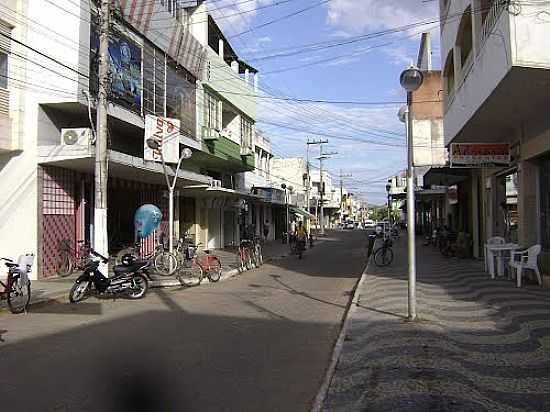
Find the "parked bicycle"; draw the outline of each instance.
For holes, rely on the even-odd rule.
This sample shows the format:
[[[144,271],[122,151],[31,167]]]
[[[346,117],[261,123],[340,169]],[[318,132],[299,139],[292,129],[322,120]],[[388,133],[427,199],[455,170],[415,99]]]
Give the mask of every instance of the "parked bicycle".
[[[187,286],[195,286],[201,283],[205,275],[212,282],[217,282],[220,280],[222,272],[222,267],[221,262],[218,256],[212,254],[210,250],[204,250],[203,253],[199,253],[198,249],[202,244],[197,244],[187,243],[184,248],[183,257],[178,267],[177,277],[181,283]]]
[[[151,262],[151,263],[157,274],[164,276],[169,276],[174,274],[178,268],[178,264],[176,256],[165,249],[163,245],[160,243],[155,247],[154,251],[142,257],[141,248],[141,242],[137,242],[132,246],[128,247],[120,251],[117,256],[117,263],[121,263],[122,259],[125,255],[131,255],[137,258]]]
[[[390,265],[392,262],[394,257],[392,247],[393,243],[390,237],[386,237],[383,241],[382,245],[374,251],[374,261],[377,266],[382,267]]]
[[[238,262],[238,268],[242,273],[246,270],[251,270],[253,267],[253,245],[251,241],[246,239],[242,239],[239,245],[237,254]]]
[[[83,270],[90,261],[90,251],[91,249],[89,244],[83,240],[77,241],[78,247],[76,250],[71,247],[71,240],[67,239],[62,239],[58,245],[59,257],[60,255],[57,273],[59,277],[65,277],[71,275],[75,270]]]
[[[263,266],[263,258],[262,239],[259,237],[255,236],[252,241],[252,258],[253,264],[256,268],[261,266],[262,264]]]
[[[3,294],[7,300],[8,306],[10,310],[13,314],[21,313],[26,311],[30,302],[31,294],[31,282],[28,275],[31,271],[34,255],[21,255],[17,263],[13,262],[13,260],[6,258],[0,258],[0,260],[3,260],[8,269],[8,273],[6,283],[0,280],[0,284],[4,290]]]

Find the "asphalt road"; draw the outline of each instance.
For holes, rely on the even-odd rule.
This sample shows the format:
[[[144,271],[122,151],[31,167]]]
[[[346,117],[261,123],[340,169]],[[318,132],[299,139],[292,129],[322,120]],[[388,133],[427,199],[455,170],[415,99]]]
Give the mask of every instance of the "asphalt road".
[[[308,411],[324,376],[351,293],[364,268],[366,236],[363,231],[331,233],[326,240],[307,251],[303,260],[292,257],[274,261],[270,264],[227,281],[184,290],[154,290],[144,299],[139,301],[90,299],[80,304],[54,303],[35,308],[27,315],[0,315],[0,390],[1,410],[9,411]]]

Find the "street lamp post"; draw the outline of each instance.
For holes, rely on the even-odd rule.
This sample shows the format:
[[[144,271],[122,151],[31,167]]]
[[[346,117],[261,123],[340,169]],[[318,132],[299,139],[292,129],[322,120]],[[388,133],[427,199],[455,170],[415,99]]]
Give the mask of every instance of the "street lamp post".
[[[285,194],[285,203],[286,221],[286,229],[285,229],[287,244],[289,241],[289,209],[287,191],[287,185],[283,183],[282,185],[281,183],[281,188],[284,190]]]
[[[412,93],[420,88],[423,82],[423,73],[417,68],[412,66],[402,72],[400,79],[400,84],[407,93],[407,105],[399,111],[399,119],[406,124],[407,138],[408,164],[407,173],[407,220],[408,242],[408,258],[409,262],[408,269],[408,318],[412,321],[416,319],[416,264],[415,241],[415,204],[413,150],[413,138],[412,115],[411,104],[412,106]]]
[[[160,154],[169,195],[169,251],[172,252],[174,248],[174,193],[180,167],[183,160],[188,159],[192,156],[192,151],[188,148],[184,148],[177,164],[172,182],[171,183],[168,175],[166,163],[165,162],[161,145],[154,139],[150,138],[146,142],[149,148],[153,150],[157,150]]]

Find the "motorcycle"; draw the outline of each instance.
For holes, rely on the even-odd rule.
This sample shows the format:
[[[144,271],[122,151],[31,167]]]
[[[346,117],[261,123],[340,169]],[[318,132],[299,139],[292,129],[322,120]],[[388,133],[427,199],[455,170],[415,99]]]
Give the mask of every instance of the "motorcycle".
[[[147,270],[151,263],[148,261],[141,261],[129,254],[122,257],[122,264],[118,265],[113,268],[115,274],[112,278],[104,276],[99,269],[99,264],[108,262],[108,258],[101,255],[94,250],[90,250],[90,254],[96,259],[91,259],[84,269],[83,273],[77,278],[69,293],[69,299],[71,303],[76,303],[82,301],[90,294],[99,295],[125,295],[131,299],[139,299],[144,297],[148,290],[150,278]]]

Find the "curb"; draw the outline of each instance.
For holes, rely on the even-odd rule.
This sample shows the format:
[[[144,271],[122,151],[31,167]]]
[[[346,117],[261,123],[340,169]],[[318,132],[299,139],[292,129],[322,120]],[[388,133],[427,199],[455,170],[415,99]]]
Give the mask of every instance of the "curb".
[[[65,290],[65,291],[54,293],[37,300],[30,302],[28,308],[32,308],[34,306],[43,305],[56,302],[63,298],[66,298],[69,290]],[[165,288],[180,287],[183,285],[176,279],[171,279],[167,280],[154,280],[150,282],[151,288]],[[232,269],[223,273],[219,281],[224,281],[232,278],[241,273],[238,269]],[[0,307],[0,315],[6,313],[11,313],[8,307]],[[274,259],[274,257],[268,257],[264,259],[264,264],[268,263]],[[206,283],[211,283],[206,277],[201,284]],[[285,257],[289,257],[286,254]],[[246,270],[244,273],[250,270]]]
[[[357,307],[359,300],[360,290],[367,276],[369,267],[371,261],[371,257],[369,257],[365,268],[355,287],[352,299],[349,304],[343,319],[341,329],[338,337],[334,345],[330,362],[325,374],[323,381],[315,398],[312,406],[310,410],[312,412],[322,412],[323,404],[339,359],[343,350],[344,341],[351,323],[351,318]]]

